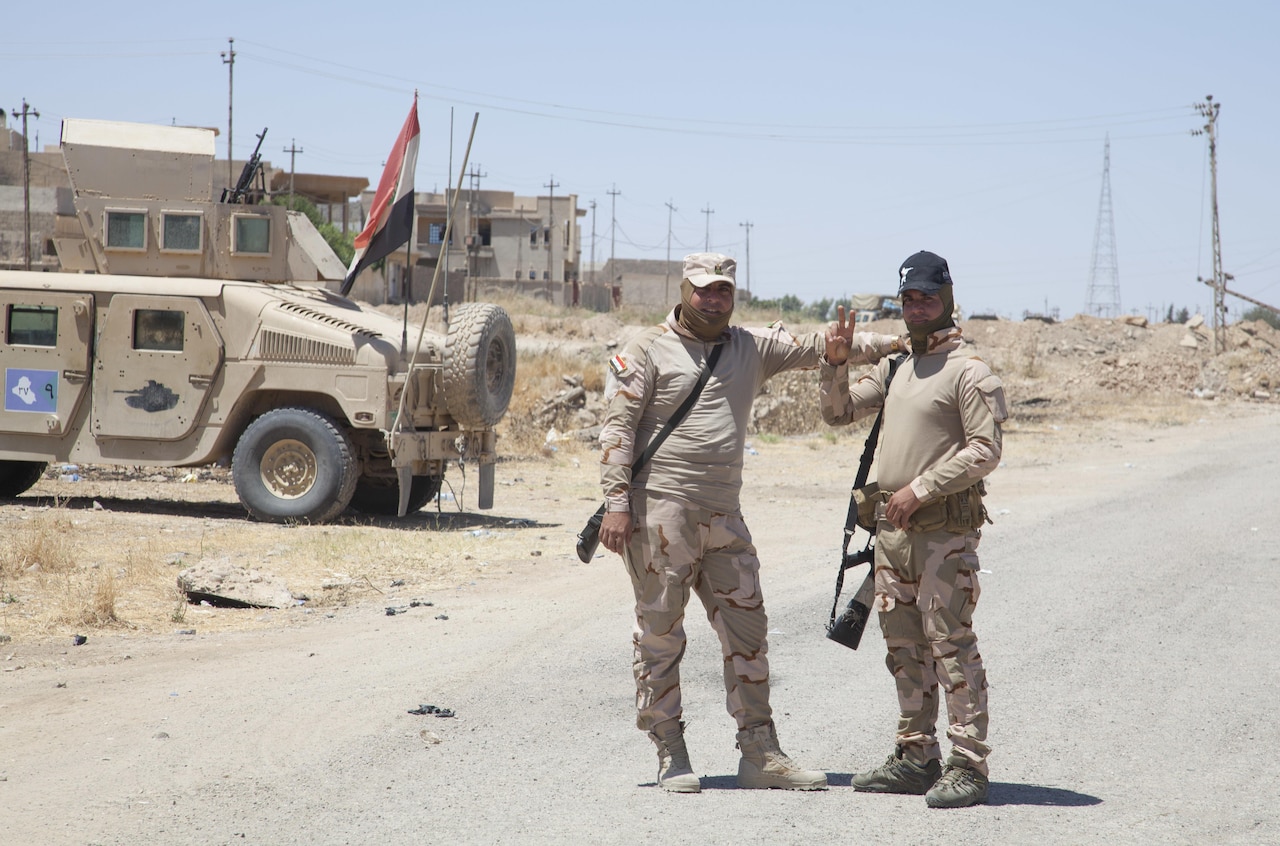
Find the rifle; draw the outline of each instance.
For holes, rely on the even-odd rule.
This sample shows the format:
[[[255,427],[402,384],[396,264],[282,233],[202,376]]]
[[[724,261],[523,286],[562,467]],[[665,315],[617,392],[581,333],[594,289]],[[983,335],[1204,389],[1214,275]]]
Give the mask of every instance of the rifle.
[[[845,528],[833,605],[826,629],[826,637],[851,649],[857,649],[870,614],[874,596],[875,523],[865,528],[869,536],[864,548],[851,554],[848,550],[851,539],[859,526],[858,491],[867,486],[867,479],[878,441],[884,411],[883,404],[865,443],[851,497]],[[869,572],[843,612],[837,615],[846,570],[863,563],[869,563]],[[905,357],[900,355],[890,360],[885,380],[884,397],[886,402],[889,388],[898,367]]]
[[[257,135],[258,141],[252,156],[246,163],[234,188],[230,189],[224,189],[221,198],[221,202],[235,204],[247,204],[250,186],[256,176],[262,177],[262,169],[260,149],[268,129],[264,127],[263,133]],[[265,193],[265,184],[257,192],[259,197]]]

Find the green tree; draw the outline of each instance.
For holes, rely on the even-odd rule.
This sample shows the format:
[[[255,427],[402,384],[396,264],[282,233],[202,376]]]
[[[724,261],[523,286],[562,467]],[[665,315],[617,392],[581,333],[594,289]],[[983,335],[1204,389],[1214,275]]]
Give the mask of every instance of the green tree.
[[[754,299],[751,306],[764,310],[776,311],[782,314],[802,314],[805,309],[805,303],[793,294],[787,294],[780,298],[766,299]]]
[[[828,315],[833,305],[833,300],[830,298],[825,298],[808,305],[805,309],[806,316],[818,321],[824,321],[828,319]]]
[[[1276,329],[1280,329],[1280,315],[1271,309],[1259,306],[1255,306],[1243,314],[1242,319],[1247,320],[1259,320],[1265,322]]]
[[[282,195],[272,198],[271,202],[302,213],[308,218],[332,249],[341,263],[345,266],[349,265],[354,254],[354,234],[345,235],[334,225],[323,219],[317,207],[307,198],[295,194],[291,195]]]

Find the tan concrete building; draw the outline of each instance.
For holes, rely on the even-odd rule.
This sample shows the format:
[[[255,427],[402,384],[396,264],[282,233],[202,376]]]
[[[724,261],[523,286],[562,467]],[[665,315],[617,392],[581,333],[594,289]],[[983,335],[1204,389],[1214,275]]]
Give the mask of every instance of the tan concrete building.
[[[350,295],[372,303],[405,301],[406,261],[412,261],[412,283],[407,295],[411,302],[441,302],[446,285],[450,302],[482,300],[517,292],[562,306],[578,305],[602,311],[611,308],[608,290],[585,284],[581,271],[581,230],[578,222],[587,212],[578,207],[577,194],[520,196],[506,190],[463,190],[458,195],[447,245],[445,239],[453,191],[417,193],[413,233],[409,246],[387,257],[383,271],[366,271],[354,285]],[[431,290],[438,265],[441,270],[434,294]],[[372,192],[365,192],[365,209],[372,203]]]

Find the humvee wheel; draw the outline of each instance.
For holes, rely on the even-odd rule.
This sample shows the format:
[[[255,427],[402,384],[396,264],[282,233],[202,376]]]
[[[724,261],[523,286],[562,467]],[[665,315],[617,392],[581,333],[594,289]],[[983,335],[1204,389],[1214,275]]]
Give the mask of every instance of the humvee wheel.
[[[7,461],[0,461],[0,498],[8,499],[17,497],[32,487],[42,476],[47,466],[47,462],[21,461]]]
[[[330,521],[342,513],[350,502],[358,480],[353,447],[347,434],[330,418],[312,409],[287,407],[270,411],[255,420],[240,437],[232,457],[232,476],[238,496],[253,518],[269,522],[302,521],[320,523]]]
[[[444,354],[443,389],[447,410],[463,428],[481,428],[497,424],[506,412],[514,386],[516,367],[515,335],[510,319],[502,308],[492,304],[466,304],[458,307],[449,327]]]
[[[398,480],[394,477],[382,477],[366,476],[359,479],[350,507],[366,514],[384,516],[398,516],[399,496]],[[435,497],[441,488],[442,478],[438,476],[413,476],[406,514],[411,514],[420,510]]]

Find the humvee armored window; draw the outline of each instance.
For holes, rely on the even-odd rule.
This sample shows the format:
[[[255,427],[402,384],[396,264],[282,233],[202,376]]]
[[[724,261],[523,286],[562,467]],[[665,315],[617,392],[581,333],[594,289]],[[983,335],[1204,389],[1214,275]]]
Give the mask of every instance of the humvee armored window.
[[[183,329],[185,321],[185,313],[181,311],[150,309],[138,309],[134,312],[133,345],[134,350],[155,351],[183,351]]]
[[[147,245],[146,236],[146,212],[141,210],[123,210],[107,209],[105,215],[105,245],[107,249],[145,251]]]
[[[171,212],[161,212],[161,248],[165,251],[199,254],[203,248],[203,223],[202,216],[198,214]]]
[[[271,221],[267,217],[240,215],[234,215],[234,237],[232,251],[237,254],[256,254],[269,255],[271,251],[270,227]]]
[[[16,305],[10,306],[7,317],[6,336],[7,343],[15,345],[57,347],[57,319],[58,311],[55,307]]]

